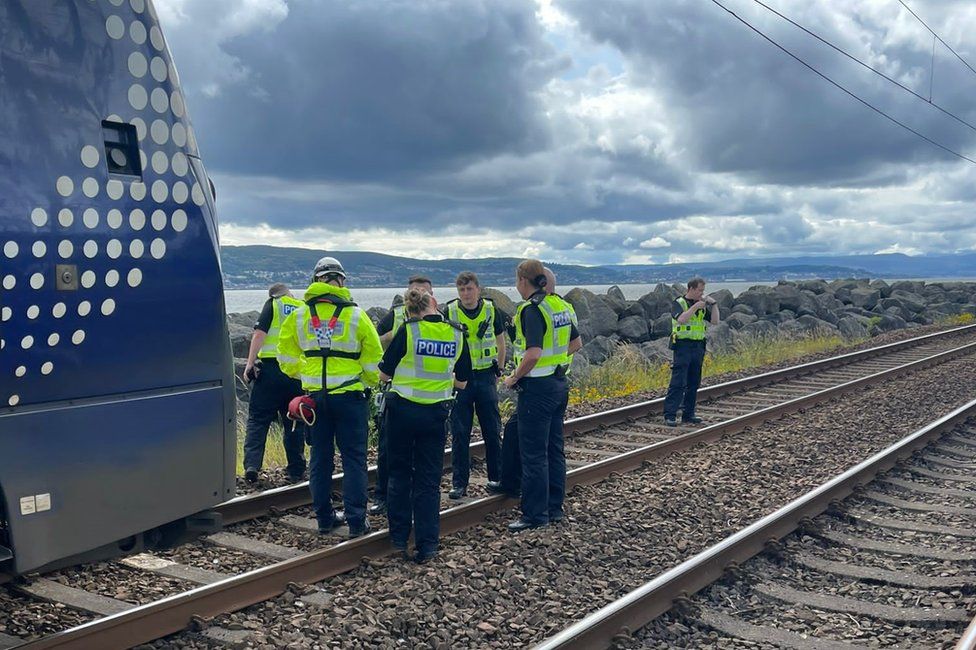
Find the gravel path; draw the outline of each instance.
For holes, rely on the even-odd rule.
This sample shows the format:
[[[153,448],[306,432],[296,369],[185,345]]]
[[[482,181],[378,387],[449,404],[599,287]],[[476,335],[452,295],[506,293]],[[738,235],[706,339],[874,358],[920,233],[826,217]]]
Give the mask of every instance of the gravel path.
[[[976,367],[971,356],[860,392],[846,403],[836,401],[658,461],[645,469],[574,490],[567,500],[568,519],[563,524],[514,536],[503,529],[515,512],[492,516],[487,523],[445,539],[439,559],[421,567],[394,559],[370,562],[355,572],[321,583],[334,598],[330,607],[314,610],[286,597],[218,619],[232,625],[258,628],[253,638],[254,645],[309,647],[522,647],[534,643],[833,476],[851,465],[973,397]],[[169,638],[158,647],[182,642]]]

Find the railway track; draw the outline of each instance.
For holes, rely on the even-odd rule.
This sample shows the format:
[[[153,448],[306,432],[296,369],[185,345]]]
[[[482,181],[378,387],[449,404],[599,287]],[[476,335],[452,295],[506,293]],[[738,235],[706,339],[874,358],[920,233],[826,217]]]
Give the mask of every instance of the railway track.
[[[185,555],[142,555],[124,561],[129,569],[201,587],[136,607],[127,602],[69,592],[43,578],[17,588],[26,593],[105,617],[34,641],[28,647],[125,647],[183,629],[192,621],[204,621],[218,613],[231,611],[360,566],[363,557],[379,557],[390,551],[385,531],[322,549],[322,539],[308,530],[315,525],[307,516],[307,488],[293,486],[231,501],[220,507],[226,521],[243,523],[273,513],[275,529],[292,528],[303,541],[293,546],[248,537],[232,528],[205,541],[207,549],[259,558],[240,567],[254,569],[234,576],[213,569],[208,563],[181,562]],[[571,470],[567,487],[598,481],[612,473],[638,468],[644,462],[856,391],[878,382],[930,367],[976,350],[976,329],[968,327],[764,374],[703,389],[700,404],[705,423],[697,429],[664,427],[659,417],[662,400],[655,400],[567,421],[567,455]],[[510,507],[514,503],[499,496],[448,504],[441,516],[444,535],[474,525],[493,512]],[[232,631],[211,628],[206,631],[220,640],[235,640]],[[305,587],[301,599],[314,604],[317,594]],[[22,643],[21,638],[7,641],[8,646]],[[341,476],[336,477],[336,488],[341,487]],[[444,466],[451,465],[448,450]]]
[[[537,646],[537,650],[620,647],[730,647],[746,641],[750,647],[841,649],[894,646],[919,648],[976,647],[976,621],[967,627],[976,612],[976,555],[973,551],[976,526],[976,406],[976,399],[908,436],[778,510],[694,556]],[[667,612],[667,620],[653,622]]]

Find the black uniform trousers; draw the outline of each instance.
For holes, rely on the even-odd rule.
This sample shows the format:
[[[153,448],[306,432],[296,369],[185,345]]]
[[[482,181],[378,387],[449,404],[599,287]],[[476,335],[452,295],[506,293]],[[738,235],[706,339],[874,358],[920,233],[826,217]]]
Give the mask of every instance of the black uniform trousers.
[[[413,527],[416,547],[419,554],[431,554],[438,549],[439,527],[440,483],[450,403],[420,404],[390,393],[387,415],[389,423],[388,438],[389,467],[390,475],[387,496],[388,517],[391,543],[398,546],[405,546]]]
[[[385,413],[376,419],[377,433],[377,460],[376,481],[373,498],[376,503],[385,503],[387,499],[389,479],[389,455],[388,451],[389,425],[389,408],[387,407]]]
[[[287,471],[290,476],[297,477],[305,473],[306,465],[304,454],[305,439],[304,425],[300,423],[292,431],[292,421],[287,418],[288,405],[291,399],[303,393],[301,382],[285,375],[280,369],[276,359],[262,359],[260,373],[254,381],[251,389],[244,445],[244,468],[258,470],[262,468],[269,426],[275,418],[279,418],[284,428],[283,440],[287,459]]]
[[[509,417],[504,426],[502,442],[502,457],[500,477],[501,489],[507,496],[516,497],[520,495],[521,487],[521,473],[522,469],[518,433],[518,415],[517,411]]]
[[[698,389],[700,385],[703,361],[705,354],[705,341],[682,341],[678,340],[674,345],[671,379],[664,404],[664,416],[674,418],[680,405],[682,409],[682,418],[688,418],[694,416]]]
[[[339,450],[343,472],[342,493],[346,519],[351,528],[361,528],[366,520],[367,482],[366,452],[368,429],[368,403],[363,391],[351,391],[324,395],[321,390],[313,394],[316,404],[316,418],[311,430],[311,445],[309,483],[313,501],[313,506],[320,528],[331,528],[335,513],[332,504],[332,482],[335,465],[334,457],[336,446]]]
[[[566,472],[563,435],[563,421],[568,402],[568,382],[566,377],[528,377],[521,379],[517,405],[519,446],[522,466],[522,491],[521,506],[523,519],[531,524],[543,525],[549,523],[550,519],[562,517],[565,492]]]
[[[497,375],[493,369],[475,371],[464,389],[458,391],[451,415],[452,462],[453,470],[452,487],[459,489],[467,489],[470,477],[470,446],[474,414],[477,413],[479,423],[484,444],[488,481],[499,481],[501,467],[500,415],[498,408]]]

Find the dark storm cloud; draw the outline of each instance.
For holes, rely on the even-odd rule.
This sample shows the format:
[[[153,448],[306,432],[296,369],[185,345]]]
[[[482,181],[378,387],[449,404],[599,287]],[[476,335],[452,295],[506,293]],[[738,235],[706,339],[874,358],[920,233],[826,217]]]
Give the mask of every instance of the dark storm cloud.
[[[947,155],[883,118],[819,78],[769,44],[710,1],[678,0],[664,5],[643,0],[560,0],[559,5],[574,16],[593,38],[617,47],[628,59],[634,77],[663,95],[680,133],[701,166],[716,171],[741,173],[756,181],[789,184],[845,184],[876,175],[878,166],[890,163],[916,164],[945,159]],[[974,133],[838,55],[750,1],[728,0],[726,5],[838,81],[930,137],[959,149],[973,144]],[[860,57],[869,59],[906,85],[928,94],[930,61],[929,38],[920,24],[918,42],[884,43],[890,25],[845,6],[805,5],[773,2],[788,15]],[[934,99],[973,121],[976,116],[971,98],[976,82],[969,71],[943,51],[937,61]],[[900,10],[893,2],[884,17],[886,21]],[[891,177],[873,180],[875,185],[898,179]]]
[[[270,174],[287,178],[362,180],[413,177],[504,151],[521,154],[546,146],[546,131],[540,127],[541,109],[536,91],[564,64],[544,41],[531,4],[512,0],[455,2],[306,0],[287,4],[287,16],[271,28],[232,36],[223,41],[221,50],[234,59],[239,78],[207,95],[208,86],[190,85],[190,74],[184,74],[193,116],[210,167],[239,174]],[[206,75],[206,66],[195,62],[193,70]]]

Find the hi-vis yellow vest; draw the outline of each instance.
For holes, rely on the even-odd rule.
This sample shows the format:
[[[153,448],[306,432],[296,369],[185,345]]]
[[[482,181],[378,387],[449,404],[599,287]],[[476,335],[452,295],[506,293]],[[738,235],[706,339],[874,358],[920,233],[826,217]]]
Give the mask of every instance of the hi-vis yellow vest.
[[[453,397],[454,379],[454,368],[463,351],[463,333],[448,321],[432,321],[409,319],[404,325],[406,332],[406,352],[395,369],[390,390],[411,401],[422,404],[431,404],[448,400]]]
[[[352,302],[348,289],[315,281],[305,293],[306,302],[288,317],[282,327],[278,345],[278,361],[283,372],[290,377],[300,379],[304,390],[311,392],[322,390],[322,378],[325,373],[329,394],[361,390],[378,382],[379,375],[378,366],[382,351],[374,326],[364,311]]]
[[[393,308],[394,314],[394,320],[391,332],[394,336],[398,332],[399,328],[405,323],[408,318],[405,306],[401,305]]]
[[[572,328],[574,311],[570,305],[557,295],[550,294],[537,303],[546,325],[546,330],[543,338],[542,355],[527,377],[541,377],[553,375],[559,365],[568,369],[571,359],[568,350]],[[516,364],[520,364],[526,348],[525,336],[522,321],[522,315],[526,307],[536,301],[530,300],[518,305],[515,317],[516,338],[514,342]]]
[[[481,370],[490,368],[498,355],[497,339],[494,330],[494,323],[497,316],[493,301],[486,299],[482,299],[482,305],[476,317],[472,318],[468,317],[462,308],[459,300],[451,301],[448,305],[448,318],[452,321],[466,327],[466,335],[473,369]],[[483,337],[477,334],[484,327]]]
[[[688,322],[684,324],[680,323],[676,318],[672,317],[672,340],[687,340],[700,341],[706,339],[705,310],[700,310],[691,316]],[[687,311],[689,307],[687,300],[683,297],[676,299],[683,311]]]
[[[258,353],[258,358],[268,359],[276,357],[278,340],[282,324],[287,316],[296,309],[303,306],[303,302],[288,295],[277,298],[274,298],[272,303],[273,313],[272,323],[267,333],[263,344]]]

